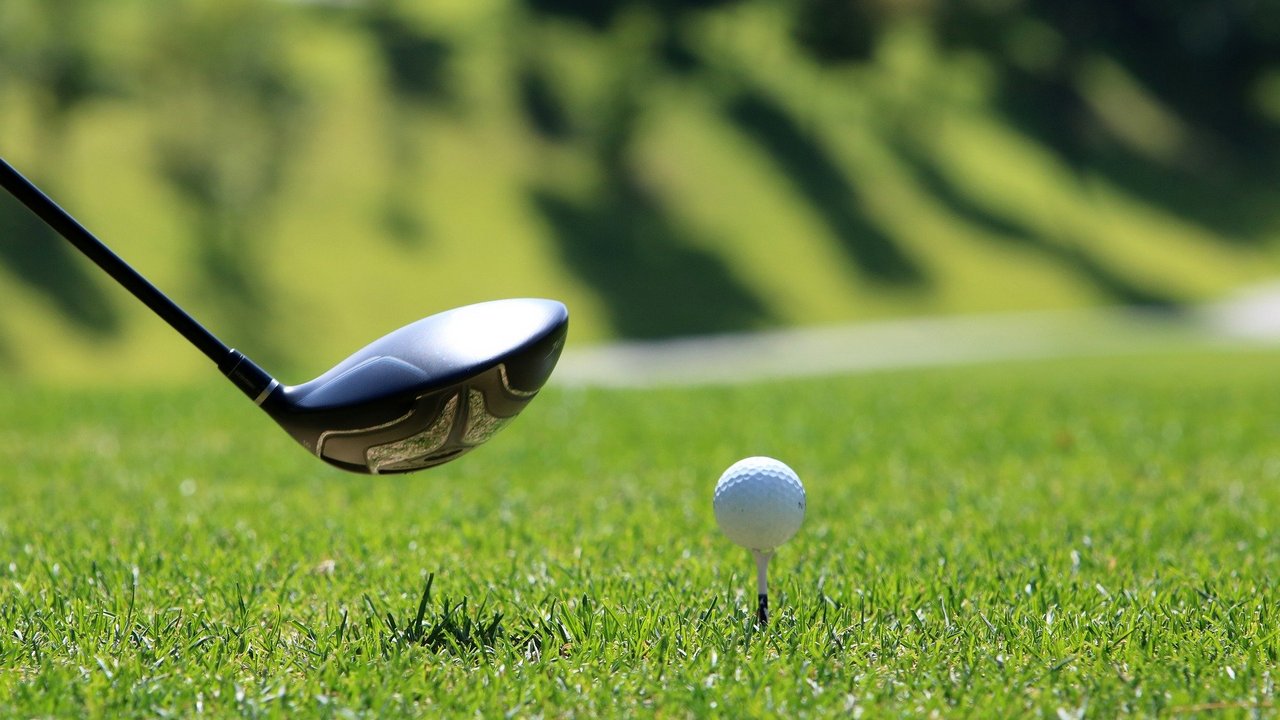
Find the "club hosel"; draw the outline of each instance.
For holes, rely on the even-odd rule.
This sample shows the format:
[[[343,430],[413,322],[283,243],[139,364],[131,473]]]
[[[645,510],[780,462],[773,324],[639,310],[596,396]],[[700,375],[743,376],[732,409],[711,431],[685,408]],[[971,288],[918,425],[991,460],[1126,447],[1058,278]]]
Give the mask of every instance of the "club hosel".
[[[245,393],[255,404],[260,405],[279,384],[273,377],[246,356],[233,348],[219,365],[219,369],[228,379]]]

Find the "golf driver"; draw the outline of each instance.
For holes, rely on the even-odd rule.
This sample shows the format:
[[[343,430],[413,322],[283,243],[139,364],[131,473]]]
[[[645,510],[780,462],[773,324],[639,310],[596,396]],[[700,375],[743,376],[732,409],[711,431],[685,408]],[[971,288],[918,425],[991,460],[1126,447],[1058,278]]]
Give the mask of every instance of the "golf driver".
[[[485,442],[528,404],[548,379],[562,351],[569,315],[561,302],[539,299],[511,299],[469,305],[427,317],[380,338],[311,381],[290,387],[282,384],[240,352],[227,346],[132,268],[4,160],[0,158],[0,185],[172,326],[214,362],[220,371],[309,451],[334,466],[354,472],[377,474],[409,472],[442,464]]]

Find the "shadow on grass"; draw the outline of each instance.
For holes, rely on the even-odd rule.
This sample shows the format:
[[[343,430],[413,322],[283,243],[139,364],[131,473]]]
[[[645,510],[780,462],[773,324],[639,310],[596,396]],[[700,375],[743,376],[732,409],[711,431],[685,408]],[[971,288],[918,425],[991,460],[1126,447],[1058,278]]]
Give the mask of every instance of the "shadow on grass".
[[[693,238],[671,218],[659,201],[624,174],[611,180],[585,203],[538,188],[531,193],[532,202],[549,224],[566,265],[596,290],[607,306],[614,329],[625,337],[647,338],[732,331],[766,326],[775,319],[766,305],[746,284],[736,279],[715,254],[694,247]]]
[[[81,329],[97,337],[107,337],[120,329],[121,321],[118,313],[101,287],[98,278],[89,271],[89,261],[81,258],[65,240],[7,194],[0,196],[0,260],[16,278],[51,301],[59,312]]]
[[[977,202],[943,174],[922,153],[900,144],[896,149],[901,160],[906,163],[929,196],[958,218],[981,229],[986,237],[1005,244],[1032,250],[1057,266],[1062,267],[1085,280],[1107,299],[1121,304],[1171,309],[1178,305],[1177,299],[1162,289],[1151,287],[1111,266],[1084,248],[1048,237]]]
[[[514,80],[515,91],[522,114],[528,126],[544,139],[559,142],[568,141],[574,134],[574,127],[557,86],[549,72],[534,60],[528,60],[521,65]]]
[[[1278,178],[1273,166],[1240,159],[1226,143],[1203,142],[1193,151],[1182,148],[1183,157],[1160,162],[1133,151],[1126,142],[1094,119],[1084,99],[1073,88],[1041,83],[1016,76],[1006,79],[1007,87],[999,102],[999,110],[1008,123],[1044,145],[1072,167],[1099,174],[1137,198],[1175,216],[1212,230],[1218,239],[1228,245],[1258,245],[1275,219],[1273,189]],[[1082,126],[1090,130],[1082,139]]]
[[[423,164],[421,142],[415,131],[420,119],[416,113],[433,108],[453,108],[457,102],[453,70],[454,46],[448,38],[418,27],[416,23],[396,9],[395,3],[371,3],[364,11],[364,27],[382,67],[383,80],[389,92],[392,106],[388,115],[384,133],[389,161],[386,196],[381,213],[381,225],[391,239],[406,247],[418,246],[429,232],[428,221],[421,215],[420,200],[414,193],[417,169]]]
[[[746,90],[732,98],[724,110],[729,121],[767,153],[781,172],[796,188],[827,225],[843,249],[867,279],[893,285],[912,285],[926,282],[924,269],[889,236],[881,230],[861,211],[858,192],[838,163],[816,137],[803,131],[789,112],[775,101],[756,91]]]

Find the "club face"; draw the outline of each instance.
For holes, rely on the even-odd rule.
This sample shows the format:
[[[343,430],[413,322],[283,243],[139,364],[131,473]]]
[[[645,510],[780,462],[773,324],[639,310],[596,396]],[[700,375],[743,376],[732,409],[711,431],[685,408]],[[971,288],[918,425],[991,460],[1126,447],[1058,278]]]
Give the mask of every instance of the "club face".
[[[567,330],[568,312],[558,301],[521,299],[482,303],[439,313],[384,336],[310,382],[274,390],[261,406],[307,449],[333,465],[354,472],[381,474],[408,472],[438,465],[456,458],[488,440],[530,402],[548,378],[560,354]]]

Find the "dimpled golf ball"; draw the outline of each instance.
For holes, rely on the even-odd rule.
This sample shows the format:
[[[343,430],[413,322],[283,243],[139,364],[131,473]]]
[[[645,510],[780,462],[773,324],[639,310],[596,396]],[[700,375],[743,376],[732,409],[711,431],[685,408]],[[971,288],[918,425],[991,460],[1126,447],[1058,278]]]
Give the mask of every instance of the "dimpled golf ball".
[[[797,474],[784,463],[770,457],[749,457],[734,463],[721,476],[715,488],[713,504],[717,523],[724,534],[733,542],[754,551],[770,552],[794,536],[803,521],[806,505],[805,490]]]

